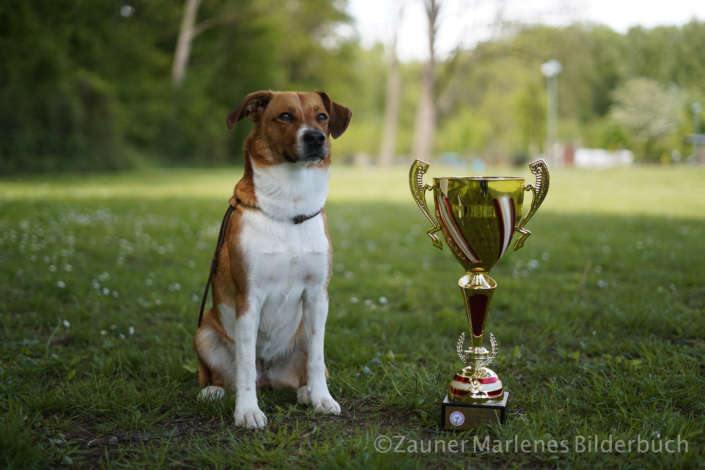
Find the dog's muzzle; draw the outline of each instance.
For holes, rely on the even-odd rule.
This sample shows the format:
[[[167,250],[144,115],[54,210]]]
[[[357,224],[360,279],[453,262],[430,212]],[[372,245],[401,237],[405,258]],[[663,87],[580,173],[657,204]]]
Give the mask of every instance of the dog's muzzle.
[[[326,136],[322,131],[316,130],[306,130],[302,137],[302,160],[308,162],[319,161],[325,158],[328,152],[328,148]]]

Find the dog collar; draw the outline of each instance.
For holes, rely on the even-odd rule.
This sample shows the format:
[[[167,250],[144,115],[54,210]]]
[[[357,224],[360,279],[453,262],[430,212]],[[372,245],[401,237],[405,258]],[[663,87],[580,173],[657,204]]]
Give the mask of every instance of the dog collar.
[[[303,214],[298,215],[290,219],[293,223],[298,225],[317,216],[322,212],[322,208],[314,213],[309,215]],[[264,213],[258,206],[250,206],[245,204],[239,199],[232,197],[229,203],[233,206],[237,205],[241,205],[255,209],[256,209]]]
[[[294,224],[300,224],[319,215],[322,211],[322,208],[316,212],[310,215],[299,215],[295,216],[292,220]]]

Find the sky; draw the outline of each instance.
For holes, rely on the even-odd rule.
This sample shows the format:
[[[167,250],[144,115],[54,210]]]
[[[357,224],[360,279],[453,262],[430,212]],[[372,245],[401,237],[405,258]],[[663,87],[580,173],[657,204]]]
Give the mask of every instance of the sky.
[[[518,24],[539,22],[554,25],[562,25],[580,21],[604,24],[619,32],[625,33],[631,26],[640,25],[650,28],[661,25],[682,25],[694,18],[705,22],[705,0],[671,0],[667,2],[636,0],[443,0],[436,50],[441,59],[459,46],[469,47],[481,40],[487,40],[500,33],[493,25],[499,17],[503,23]],[[392,21],[402,5],[399,25],[398,54],[402,61],[424,59],[428,57],[427,21],[421,0],[348,0],[348,11],[356,22],[356,28],[364,45],[368,47],[379,41],[387,42],[391,37]]]

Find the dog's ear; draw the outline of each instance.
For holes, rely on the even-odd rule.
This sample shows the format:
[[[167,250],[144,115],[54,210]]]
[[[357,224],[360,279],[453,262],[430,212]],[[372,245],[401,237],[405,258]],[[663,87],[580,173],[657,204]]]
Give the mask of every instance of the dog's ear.
[[[329,125],[329,129],[332,137],[336,139],[345,132],[349,125],[353,114],[350,109],[335,102],[333,102],[325,92],[321,91],[317,92],[320,96],[330,116]]]
[[[243,101],[226,117],[226,122],[228,129],[232,129],[236,123],[244,117],[251,121],[256,122],[260,117],[262,113],[266,108],[273,96],[272,91],[261,91],[247,95]]]

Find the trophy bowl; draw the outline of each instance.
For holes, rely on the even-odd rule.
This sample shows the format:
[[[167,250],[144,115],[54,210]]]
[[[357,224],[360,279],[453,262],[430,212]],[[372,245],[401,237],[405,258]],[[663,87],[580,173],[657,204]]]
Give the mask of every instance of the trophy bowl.
[[[436,233],[440,230],[450,250],[463,267],[467,273],[457,282],[463,295],[470,334],[471,347],[464,351],[465,333],[462,334],[457,344],[457,352],[465,367],[455,374],[449,386],[448,400],[453,403],[471,403],[489,405],[506,402],[506,398],[502,383],[496,373],[486,367],[495,359],[498,343],[490,333],[491,351],[483,347],[487,315],[497,283],[487,274],[510,247],[515,232],[520,233],[514,244],[514,250],[521,248],[530,234],[524,227],[544,200],[549,186],[548,168],[542,159],[528,165],[537,179],[534,185],[526,185],[523,177],[447,177],[433,178],[433,185],[424,185],[423,176],[430,165],[417,159],[411,166],[409,180],[412,194],[419,207],[434,227],[427,231],[435,247],[442,249],[442,244]],[[424,193],[432,189],[435,206],[435,218],[429,213]],[[522,218],[525,191],[532,191],[533,198],[529,212]]]

